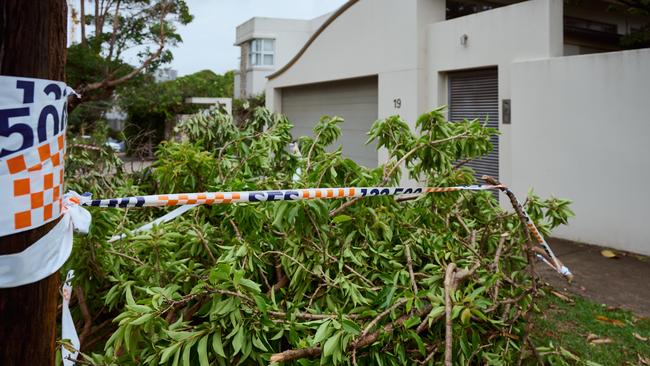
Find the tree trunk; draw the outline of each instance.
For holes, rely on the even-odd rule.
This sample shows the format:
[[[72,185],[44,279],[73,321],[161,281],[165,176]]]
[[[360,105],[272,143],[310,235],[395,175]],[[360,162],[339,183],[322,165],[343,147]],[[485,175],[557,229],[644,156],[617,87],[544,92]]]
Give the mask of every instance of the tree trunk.
[[[85,25],[86,27],[85,20],[85,1],[87,0],[81,0],[80,3],[80,13],[81,33],[81,45],[85,47],[86,38]]]
[[[64,80],[64,72],[66,52],[67,18],[66,0],[43,0],[35,1],[13,0],[0,0],[0,75],[19,76],[58,80]],[[36,283],[8,289],[0,289],[0,364],[8,366],[17,365],[54,365],[57,316],[57,305],[59,297],[59,274],[57,273]],[[0,255],[21,252],[47,233],[59,221],[57,220],[36,229],[7,236],[0,237]]]
[[[96,42],[100,42],[99,40],[102,33],[102,32],[103,24],[102,26],[103,21],[101,19],[102,15],[101,14],[100,0],[95,0],[95,34]]]

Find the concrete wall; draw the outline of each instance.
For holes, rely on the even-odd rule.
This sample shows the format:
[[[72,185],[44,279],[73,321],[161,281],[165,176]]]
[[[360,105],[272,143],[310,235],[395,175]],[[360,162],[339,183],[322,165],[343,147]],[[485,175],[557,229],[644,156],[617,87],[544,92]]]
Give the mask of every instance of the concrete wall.
[[[512,185],[516,193],[523,196],[530,186],[543,196],[553,194],[574,200],[573,208],[576,214],[569,226],[556,231],[553,235],[572,240],[596,244],[650,255],[650,194],[648,187],[650,176],[650,49],[568,57],[517,63],[513,65],[511,81],[512,107]]]
[[[502,115],[501,100],[511,98],[510,82],[512,62],[520,60],[541,59],[563,55],[562,13],[563,9],[563,0],[533,0],[521,3],[429,25],[427,30],[428,40],[429,99],[427,109],[447,104],[447,82],[445,72],[449,71],[494,66],[498,66],[499,80],[499,116]],[[511,142],[511,131],[509,125],[503,125],[500,117],[499,174],[500,180],[506,183],[512,181]],[[461,45],[460,38],[464,34],[469,37],[466,46]]]

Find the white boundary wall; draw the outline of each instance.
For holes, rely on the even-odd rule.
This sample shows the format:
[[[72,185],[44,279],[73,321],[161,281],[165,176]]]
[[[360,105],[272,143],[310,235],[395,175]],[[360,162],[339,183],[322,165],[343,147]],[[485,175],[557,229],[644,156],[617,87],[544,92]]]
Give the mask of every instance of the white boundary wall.
[[[511,76],[511,65],[517,60],[545,59],[562,55],[563,49],[562,18],[563,4],[562,0],[535,0],[520,3],[429,25],[427,30],[428,36],[428,68],[431,73],[429,80],[429,103],[427,109],[448,103],[448,88],[446,72],[474,68],[497,67],[499,83],[498,89],[499,97],[499,177],[502,182],[510,182],[513,172],[511,157],[511,135],[510,126],[502,123],[502,100],[511,98],[510,82]],[[463,35],[467,35],[467,43],[463,46],[460,41]],[[507,206],[507,198],[501,196],[502,203]]]
[[[632,51],[565,57],[523,62],[513,64],[511,74],[512,114],[511,137],[513,178],[511,184],[518,195],[523,195],[530,186],[539,194],[545,196],[552,194],[573,200],[576,217],[570,220],[570,225],[554,232],[553,236],[650,255],[650,131],[650,49]]]

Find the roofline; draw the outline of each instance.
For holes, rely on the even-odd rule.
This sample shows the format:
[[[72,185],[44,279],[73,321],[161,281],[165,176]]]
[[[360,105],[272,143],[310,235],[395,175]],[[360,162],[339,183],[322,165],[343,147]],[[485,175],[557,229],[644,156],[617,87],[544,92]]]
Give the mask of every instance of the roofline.
[[[331,15],[311,36],[295,56],[286,64],[275,72],[267,76],[267,79],[270,80],[275,78],[279,76],[287,70],[297,62],[300,57],[304,54],[309,47],[322,32],[342,14],[347,10],[353,5],[360,0],[350,0],[344,4]]]

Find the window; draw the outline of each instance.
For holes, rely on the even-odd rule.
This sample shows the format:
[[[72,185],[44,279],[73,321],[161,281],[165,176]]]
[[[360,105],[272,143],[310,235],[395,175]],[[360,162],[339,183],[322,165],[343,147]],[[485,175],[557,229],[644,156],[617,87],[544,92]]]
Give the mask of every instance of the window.
[[[274,63],[274,39],[255,39],[250,42],[249,62],[249,66],[272,66]]]

